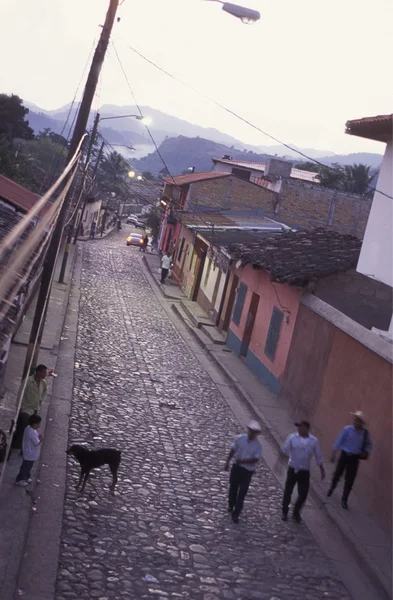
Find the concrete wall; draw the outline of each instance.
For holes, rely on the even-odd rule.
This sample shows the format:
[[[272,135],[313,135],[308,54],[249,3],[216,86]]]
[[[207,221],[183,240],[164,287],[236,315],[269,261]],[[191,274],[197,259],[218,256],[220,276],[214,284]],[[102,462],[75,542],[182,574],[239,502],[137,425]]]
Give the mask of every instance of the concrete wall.
[[[343,426],[352,422],[349,412],[360,409],[365,412],[374,447],[370,460],[362,462],[355,486],[357,498],[364,509],[372,513],[382,527],[391,530],[392,485],[392,345],[361,326],[314,296],[305,295],[301,301],[280,394],[293,406],[293,418],[308,418],[312,423],[314,433],[319,437],[324,455],[329,456],[335,439]]]
[[[191,291],[194,275],[190,271],[191,257],[193,256],[195,239],[194,233],[182,225],[176,232],[180,245],[183,238],[185,239],[182,255],[178,261],[178,250],[174,256],[173,277],[177,281],[179,285],[188,296]]]
[[[378,192],[375,192],[365,235],[357,268],[359,272],[369,277],[371,277],[392,287],[393,282],[393,202],[391,198],[393,195],[393,174],[392,170],[393,160],[393,143],[391,140],[387,145],[377,184],[376,189],[386,193],[390,198],[382,195]]]
[[[370,330],[375,327],[384,331],[388,329],[392,314],[393,296],[391,287],[357,273],[355,269],[345,273],[332,275],[317,282],[315,295],[342,312],[349,317]]]
[[[247,290],[240,321],[238,325],[231,321],[228,339],[228,344],[235,353],[239,354],[244,333],[250,304],[253,293],[258,294],[260,298],[251,339],[245,360],[250,368],[273,393],[279,393],[280,387],[295,324],[301,292],[299,289],[285,285],[270,282],[269,276],[265,271],[253,269],[250,264],[242,269],[234,270],[235,274],[239,277],[239,282],[247,285]],[[265,353],[265,346],[273,309],[276,306],[281,309],[285,306],[288,323],[284,317],[281,328],[275,356],[273,362]]]

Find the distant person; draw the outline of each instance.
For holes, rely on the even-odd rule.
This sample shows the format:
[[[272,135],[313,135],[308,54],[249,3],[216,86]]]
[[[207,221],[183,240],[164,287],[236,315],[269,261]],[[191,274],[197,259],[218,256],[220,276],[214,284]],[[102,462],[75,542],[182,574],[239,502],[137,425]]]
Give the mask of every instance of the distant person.
[[[369,432],[365,427],[365,417],[363,412],[359,410],[349,414],[354,416],[353,425],[345,426],[339,435],[333,447],[331,462],[335,464],[337,457],[337,451],[342,450],[336,467],[328,493],[329,498],[332,494],[344,472],[345,474],[344,485],[341,504],[344,509],[348,510],[348,499],[357,475],[360,460],[367,460],[372,449],[372,444]]]
[[[322,460],[322,455],[319,443],[317,438],[309,433],[310,425],[308,421],[303,420],[294,424],[298,428],[298,432],[290,434],[284,443],[281,448],[282,453],[289,457],[287,474],[284,491],[282,506],[282,519],[287,522],[289,507],[294,487],[297,485],[298,496],[293,509],[293,519],[298,523],[302,522],[300,512],[307,498],[310,484],[310,471],[312,458],[315,457],[316,461],[320,468],[322,481],[325,477],[325,471]]]
[[[158,243],[156,238],[153,235],[151,242],[151,251],[154,252],[157,250]]]
[[[164,284],[167,276],[171,267],[172,261],[171,262],[171,257],[168,251],[167,250],[161,260],[161,284]]]
[[[143,242],[140,247],[139,250],[140,251],[146,252],[146,247],[147,249],[149,239],[147,233],[143,239]]]
[[[79,235],[83,237],[84,235],[84,228],[82,223],[80,223],[79,230]]]
[[[121,221],[119,218],[117,221],[117,229],[119,232],[122,228],[121,225]]]
[[[45,399],[47,392],[47,384],[46,380],[47,372],[47,367],[44,365],[38,365],[35,370],[34,374],[28,377],[24,392],[20,410],[17,420],[16,429],[12,441],[12,448],[21,449],[24,431],[28,425],[30,416],[38,413]]]
[[[234,459],[230,475],[230,483],[228,499],[228,510],[232,515],[233,522],[237,524],[243,507],[244,500],[247,494],[253,473],[255,472],[256,466],[262,456],[262,446],[258,439],[258,435],[261,431],[261,427],[257,421],[252,421],[247,425],[248,432],[240,435],[236,438],[229,453],[225,466],[225,470],[228,471],[232,459]]]
[[[94,239],[95,238],[96,230],[96,223],[94,220],[91,225],[90,234],[90,239]]]
[[[34,462],[38,460],[40,453],[40,448],[43,438],[42,434],[38,434],[42,419],[39,415],[34,414],[29,417],[29,421],[28,425],[25,429],[23,436],[23,443],[22,448],[23,460],[18,474],[15,483],[20,486],[25,487],[31,482],[31,471],[34,465]]]

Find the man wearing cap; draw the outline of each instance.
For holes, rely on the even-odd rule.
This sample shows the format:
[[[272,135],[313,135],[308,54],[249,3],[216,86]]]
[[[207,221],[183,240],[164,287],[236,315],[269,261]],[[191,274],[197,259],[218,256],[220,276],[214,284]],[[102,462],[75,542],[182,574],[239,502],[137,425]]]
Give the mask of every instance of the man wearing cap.
[[[232,519],[234,523],[238,523],[240,514],[242,510],[244,501],[257,463],[262,458],[262,447],[257,437],[261,431],[261,427],[259,423],[255,421],[251,421],[248,425],[248,432],[238,436],[234,442],[228,456],[225,467],[226,472],[229,470],[230,460],[234,459],[230,475],[230,484],[228,500],[228,510],[232,515]]]
[[[353,486],[357,473],[359,464],[359,460],[367,460],[372,449],[372,445],[369,433],[365,426],[365,417],[362,411],[357,411],[350,413],[354,418],[353,425],[345,426],[338,437],[333,447],[333,451],[331,459],[332,464],[336,462],[337,454],[338,450],[342,450],[332,480],[331,485],[327,494],[330,498],[341,477],[345,473],[344,486],[341,504],[344,509],[348,509],[348,498]]]
[[[298,429],[297,433],[290,434],[280,449],[289,459],[287,475],[285,484],[282,508],[282,519],[287,522],[289,507],[294,487],[297,484],[298,497],[293,509],[293,519],[298,523],[302,522],[300,511],[306,500],[308,495],[310,483],[310,468],[313,455],[320,468],[322,481],[325,477],[325,472],[322,460],[322,455],[319,443],[316,437],[309,433],[310,425],[308,421],[303,420],[294,424]]]

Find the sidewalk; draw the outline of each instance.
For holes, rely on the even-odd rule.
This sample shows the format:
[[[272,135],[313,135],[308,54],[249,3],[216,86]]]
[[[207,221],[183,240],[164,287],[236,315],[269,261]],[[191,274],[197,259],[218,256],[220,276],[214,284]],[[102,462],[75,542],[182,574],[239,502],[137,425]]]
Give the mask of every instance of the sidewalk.
[[[167,278],[165,284],[161,284],[159,271],[161,267],[161,261],[159,255],[156,253],[152,253],[149,247],[146,253],[143,254],[143,260],[153,278],[155,283],[160,289],[165,298],[169,300],[186,300],[186,296],[174,280]]]
[[[8,463],[5,467],[3,482],[0,492],[0,599],[5,600],[12,600],[17,586],[19,570],[25,549],[26,536],[36,508],[34,503],[39,492],[35,485],[27,490],[15,486],[14,481],[20,466],[21,459],[18,453],[13,452]],[[62,333],[67,310],[71,286],[71,276],[78,250],[76,246],[72,246],[65,276],[66,285],[58,283],[62,255],[61,253],[57,262],[55,276],[50,298],[41,347],[38,361],[57,371],[59,345],[65,337]],[[0,400],[0,427],[8,431],[11,420],[15,416],[17,394],[19,389],[28,340],[36,303],[36,298],[32,303],[11,345],[4,382],[5,390]],[[53,392],[58,380],[48,377],[48,395],[42,409],[43,424],[42,431],[45,432],[48,410]],[[34,468],[35,478],[39,467]]]
[[[101,233],[96,233],[94,240],[98,240],[103,239],[106,237],[116,229],[116,225],[114,225],[109,228],[101,235]],[[90,240],[90,235],[83,235],[85,236],[78,235],[78,241],[86,241]]]
[[[201,347],[219,368],[231,387],[248,408],[251,414],[263,424],[263,435],[268,438],[277,451],[286,438],[294,429],[294,422],[298,416],[289,405],[269,392],[256,376],[248,369],[244,362],[223,345],[220,339],[222,335],[213,326],[203,327],[202,310],[197,304],[187,300],[180,290],[178,295],[172,292],[172,286],[169,296],[159,282],[158,285],[174,311]],[[351,496],[351,511],[344,512],[341,507],[339,493],[327,501],[326,494],[332,474],[333,466],[329,463],[325,465],[327,473],[325,483],[320,481],[319,470],[314,466],[311,479],[310,500],[314,501],[320,512],[324,515],[327,526],[335,528],[354,561],[368,579],[381,600],[391,598],[392,580],[392,568],[391,541],[387,533],[383,531],[360,506],[354,491]],[[159,261],[152,258],[144,261],[157,283]],[[312,529],[312,513],[309,502],[304,515],[306,524]],[[326,530],[321,537],[327,542],[329,535]],[[332,553],[332,558],[337,561],[336,548]],[[180,301],[175,303],[170,301],[174,297]],[[279,479],[283,476],[274,471]],[[216,336],[212,335],[213,330],[217,332]],[[329,553],[324,543],[325,550]]]

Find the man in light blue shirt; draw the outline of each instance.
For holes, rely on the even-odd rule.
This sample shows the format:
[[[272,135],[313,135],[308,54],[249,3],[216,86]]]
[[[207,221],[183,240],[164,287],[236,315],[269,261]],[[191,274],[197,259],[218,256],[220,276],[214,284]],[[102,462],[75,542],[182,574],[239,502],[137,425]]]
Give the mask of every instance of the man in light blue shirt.
[[[356,411],[350,414],[354,416],[354,421],[353,425],[345,426],[338,437],[333,447],[331,462],[336,463],[338,449],[342,451],[335,470],[330,488],[327,494],[330,498],[344,472],[345,474],[344,486],[341,504],[344,509],[348,509],[348,498],[353,486],[358,470],[359,460],[367,460],[372,449],[371,439],[368,431],[365,427],[365,417],[362,411]]]
[[[238,523],[240,514],[242,510],[244,501],[251,481],[252,476],[256,468],[257,462],[262,458],[262,447],[257,437],[261,430],[259,423],[255,421],[251,421],[248,425],[248,432],[237,437],[233,444],[226,461],[225,470],[229,470],[230,461],[234,458],[230,476],[230,484],[228,500],[228,510],[232,515],[232,519],[234,523]]]

